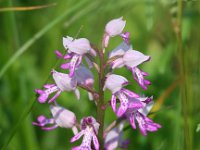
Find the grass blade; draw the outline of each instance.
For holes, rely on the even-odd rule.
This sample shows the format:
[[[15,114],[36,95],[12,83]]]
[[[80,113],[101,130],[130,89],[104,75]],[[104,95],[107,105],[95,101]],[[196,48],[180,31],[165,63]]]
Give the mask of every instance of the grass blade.
[[[5,150],[15,134],[23,121],[28,115],[31,111],[34,106],[34,105],[36,102],[35,96],[30,102],[26,108],[25,109],[18,121],[12,130],[10,136],[9,136],[7,141],[6,141],[2,147],[2,150]],[[97,7],[99,3],[95,2],[97,3],[92,3],[89,5],[87,5],[89,6],[84,8],[86,9],[84,9],[72,17],[70,21],[69,19],[67,26],[68,26],[74,21],[78,19],[84,15],[86,15],[88,13],[92,10],[96,8],[96,5]],[[46,82],[48,80],[47,78]],[[16,56],[15,58],[17,58]]]
[[[51,7],[56,5],[56,3],[51,3],[53,4],[48,4],[44,5],[34,6],[20,7],[4,7],[0,8],[0,12],[15,11],[24,11],[33,10],[46,8]]]
[[[78,10],[81,7],[87,2],[89,1],[87,0],[86,1],[82,1],[73,7],[62,14],[56,18],[42,29],[38,32],[30,39],[20,47],[17,51],[8,61],[1,69],[0,72],[0,80],[1,78],[10,66],[14,63],[16,59],[22,55],[25,51],[27,51],[30,46],[37,40],[54,26],[61,21],[67,16],[74,11]]]

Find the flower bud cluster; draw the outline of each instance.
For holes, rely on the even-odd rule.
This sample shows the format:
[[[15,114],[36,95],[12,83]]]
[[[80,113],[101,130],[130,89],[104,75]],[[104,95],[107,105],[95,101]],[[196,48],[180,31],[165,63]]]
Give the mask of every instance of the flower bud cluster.
[[[133,78],[145,91],[150,83],[151,82],[144,78],[149,74],[139,69],[139,65],[150,60],[150,56],[145,55],[137,50],[134,50],[130,44],[130,32],[123,32],[126,22],[122,17],[117,19],[112,20],[106,24],[105,30],[102,42],[102,50],[94,49],[87,38],[79,38],[75,39],[68,36],[63,38],[64,54],[56,49],[55,53],[57,57],[66,61],[59,66],[64,71],[60,72],[53,69],[51,73],[54,83],[43,85],[44,89],[36,89],[35,91],[38,95],[38,103],[44,103],[48,102],[50,105],[51,118],[48,118],[41,114],[33,124],[44,130],[52,130],[58,127],[72,129],[74,136],[72,137],[70,142],[75,142],[83,136],[82,144],[71,149],[76,150],[90,150],[94,149],[97,150],[102,149],[98,139],[99,128],[103,127],[102,122],[99,122],[92,116],[85,117],[81,119],[80,123],[77,121],[75,113],[57,104],[59,95],[63,92],[73,92],[77,99],[81,99],[79,88],[82,88],[88,91],[88,99],[93,100],[94,104],[98,107],[99,101],[103,101],[103,104],[108,104],[121,122],[109,130],[103,130],[105,131],[102,138],[104,139],[104,148],[107,150],[113,150],[117,148],[125,148],[128,146],[129,140],[122,140],[123,128],[129,122],[133,129],[136,129],[136,121],[142,134],[147,136],[147,131],[152,132],[156,131],[161,127],[159,124],[155,123],[149,118],[147,116],[153,105],[152,97],[144,97],[126,88],[127,85],[131,84],[126,78],[120,75],[114,74],[115,69],[125,67],[132,72]],[[101,93],[95,90],[93,85],[96,82],[90,68],[94,66],[97,70],[99,75],[101,74],[102,68],[98,65],[97,56],[99,56],[99,62],[103,63],[104,76],[105,80],[102,81],[104,85],[103,92],[111,92],[112,96],[110,100],[105,101],[99,98]],[[110,39],[116,36],[120,36],[122,38],[123,42],[109,53],[108,57],[105,56],[104,50],[108,47]],[[105,64],[101,59],[102,55],[107,59]]]

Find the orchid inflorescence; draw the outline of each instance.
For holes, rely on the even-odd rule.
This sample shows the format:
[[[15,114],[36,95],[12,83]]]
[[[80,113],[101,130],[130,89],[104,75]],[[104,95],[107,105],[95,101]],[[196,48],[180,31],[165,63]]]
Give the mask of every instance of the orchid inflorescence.
[[[129,122],[133,129],[136,129],[136,121],[142,134],[146,137],[147,131],[152,132],[156,131],[162,126],[156,123],[155,123],[147,116],[153,105],[153,97],[144,97],[126,88],[130,83],[125,77],[113,73],[115,69],[125,67],[132,72],[133,78],[145,91],[150,83],[151,82],[144,78],[149,74],[140,69],[138,65],[150,60],[150,56],[145,55],[138,51],[134,50],[130,44],[130,32],[123,32],[126,22],[122,17],[109,21],[106,25],[102,43],[101,49],[98,49],[90,43],[88,39],[84,38],[75,39],[68,36],[63,38],[63,45],[65,49],[65,54],[57,50],[55,52],[58,58],[62,59],[66,62],[59,66],[65,71],[59,72],[53,69],[51,72],[54,82],[53,84],[45,84],[43,89],[36,89],[35,91],[38,95],[38,99],[39,103],[49,103],[52,116],[52,118],[48,118],[41,114],[33,124],[40,127],[44,130],[52,130],[58,127],[67,128],[71,128],[75,136],[71,138],[70,142],[74,142],[83,136],[82,145],[71,148],[74,150],[91,150],[93,149],[98,150],[100,149],[113,150],[117,148],[127,148],[129,140],[123,140],[122,138],[124,125]],[[78,123],[75,113],[58,105],[56,100],[62,92],[74,92],[77,99],[81,99],[79,88],[81,88],[88,91],[88,96],[97,108],[97,116],[96,120],[93,116],[88,116],[81,119],[80,123]],[[104,128],[104,121],[101,120],[103,115],[110,106],[118,118],[105,129]],[[110,52],[108,56],[105,55],[105,52],[108,47],[110,39],[110,38],[117,36],[121,37],[123,42]],[[99,77],[99,89],[95,90],[93,86],[95,81],[93,74],[90,69],[93,67],[97,70]],[[103,96],[107,89],[112,94],[111,99],[106,101],[105,101]],[[56,93],[51,98],[52,93]],[[83,63],[86,62],[87,66]]]

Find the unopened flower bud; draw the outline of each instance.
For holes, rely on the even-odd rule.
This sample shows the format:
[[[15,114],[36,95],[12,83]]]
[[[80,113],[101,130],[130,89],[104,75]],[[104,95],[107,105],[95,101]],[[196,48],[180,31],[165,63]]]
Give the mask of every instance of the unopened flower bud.
[[[120,18],[114,19],[108,22],[105,28],[105,32],[111,37],[121,34],[125,26],[126,22],[126,20],[125,22],[121,16]]]

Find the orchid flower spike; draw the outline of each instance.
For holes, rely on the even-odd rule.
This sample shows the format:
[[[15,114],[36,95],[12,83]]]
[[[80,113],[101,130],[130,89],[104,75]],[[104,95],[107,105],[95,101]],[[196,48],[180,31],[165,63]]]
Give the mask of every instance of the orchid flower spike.
[[[79,67],[82,61],[82,59],[85,54],[90,52],[93,53],[93,51],[90,45],[90,43],[88,39],[84,38],[74,39],[70,37],[63,37],[63,44],[66,50],[67,48],[68,52],[69,53],[64,56],[64,59],[70,59],[72,60],[68,63],[63,64],[62,63],[61,68],[65,69],[69,69],[69,75],[71,78],[74,74],[76,68]]]
[[[140,100],[143,104],[143,107],[138,109],[132,108],[128,108],[125,114],[131,125],[133,129],[137,129],[136,128],[135,120],[137,120],[139,127],[140,130],[143,135],[145,136],[147,135],[147,131],[151,132],[155,132],[156,131],[160,128],[161,128],[161,125],[153,122],[153,120],[149,119],[147,116],[147,115],[150,111],[153,106],[153,102],[151,101],[152,97],[150,98],[146,97],[148,98],[140,98]]]
[[[123,128],[125,123],[124,121],[122,122],[116,127],[107,133],[106,137],[105,138],[105,150],[114,150],[118,148],[127,148],[129,141],[130,140],[123,140]]]
[[[75,136],[71,138],[71,142],[77,141],[79,139],[84,135],[83,140],[81,145],[76,147],[73,147],[72,150],[92,150],[91,146],[92,142],[91,144],[92,141],[95,149],[95,150],[99,150],[99,143],[97,137],[99,127],[99,123],[97,123],[95,119],[91,116],[87,117],[86,117],[81,120],[81,131],[75,135]]]
[[[125,22],[121,16],[120,18],[114,19],[110,21],[106,24],[105,31],[105,33],[103,41],[103,44],[106,48],[108,45],[110,37],[113,37],[121,34],[125,26],[126,22],[126,20]]]
[[[33,122],[32,124],[38,126],[40,126],[42,130],[52,130],[58,127],[67,128],[71,128],[75,127],[76,121],[76,117],[74,113],[69,110],[64,108],[60,106],[55,105],[51,105],[53,106],[50,106],[50,109],[53,117],[49,119],[42,115],[37,118],[37,122]],[[51,125],[53,126],[48,126]]]
[[[39,93],[38,101],[41,103],[45,103],[47,100],[50,94],[56,92],[56,94],[47,102],[50,103],[56,100],[56,99],[60,94],[63,91],[74,91],[78,99],[79,99],[80,95],[78,89],[76,88],[77,84],[77,82],[74,77],[72,78],[70,78],[68,74],[61,73],[54,70],[52,70],[52,75],[55,82],[55,84],[45,84],[43,87],[47,89],[45,90],[36,89],[35,91],[38,95]]]
[[[116,116],[120,117],[125,113],[128,108],[129,104],[129,99],[131,98],[135,98],[139,97],[139,95],[127,89],[123,88],[124,85],[125,87],[128,83],[128,80],[122,76],[114,74],[112,74],[108,76],[105,82],[104,90],[105,89],[109,89],[112,93],[111,104],[113,111],[118,115]],[[116,100],[118,96],[120,102],[120,106],[118,110],[116,110]]]

